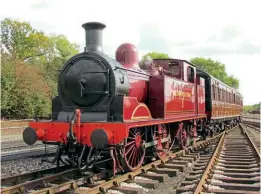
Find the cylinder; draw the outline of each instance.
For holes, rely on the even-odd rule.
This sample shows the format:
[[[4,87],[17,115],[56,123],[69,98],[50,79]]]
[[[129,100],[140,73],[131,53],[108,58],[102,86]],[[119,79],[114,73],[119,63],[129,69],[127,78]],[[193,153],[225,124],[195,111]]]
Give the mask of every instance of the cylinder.
[[[86,38],[85,39],[86,41],[85,52],[92,52],[96,51],[103,52],[102,43],[103,34],[102,36],[103,29],[107,26],[103,24],[98,22],[89,22],[82,25],[82,26],[85,30],[85,34]]]

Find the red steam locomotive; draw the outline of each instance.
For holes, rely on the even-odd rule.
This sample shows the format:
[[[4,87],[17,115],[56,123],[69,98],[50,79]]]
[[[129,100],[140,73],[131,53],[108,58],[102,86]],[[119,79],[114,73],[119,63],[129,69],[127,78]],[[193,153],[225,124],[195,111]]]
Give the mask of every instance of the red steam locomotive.
[[[106,25],[95,22],[83,24],[86,34],[86,46],[84,52],[76,55],[66,62],[60,72],[58,83],[58,96],[52,100],[52,121],[32,121],[23,133],[23,139],[27,144],[32,145],[38,140],[46,144],[57,144],[57,153],[53,160],[45,160],[49,162],[57,162],[58,167],[60,162],[66,165],[77,166],[82,169],[97,167],[105,163],[113,164],[114,169],[119,168],[126,171],[133,171],[141,166],[147,158],[162,158],[171,150],[178,147],[182,149],[189,145],[194,143],[199,136],[204,138],[234,125],[239,122],[242,109],[242,97],[237,91],[206,73],[198,69],[188,61],[175,59],[156,59],[139,64],[137,50],[133,44],[123,44],[116,50],[116,61],[102,52],[102,31]]]

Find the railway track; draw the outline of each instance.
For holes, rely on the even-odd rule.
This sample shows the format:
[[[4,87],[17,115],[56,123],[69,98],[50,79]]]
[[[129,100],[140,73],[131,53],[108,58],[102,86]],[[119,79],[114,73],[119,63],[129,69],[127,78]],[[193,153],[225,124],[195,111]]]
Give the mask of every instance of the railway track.
[[[44,153],[51,154],[55,153],[56,149],[56,146],[48,145],[47,146],[39,142],[32,146],[25,144],[23,140],[15,140],[11,141],[7,141],[1,142],[1,161],[6,161],[11,160],[24,158],[32,156],[38,156],[46,154]]]
[[[190,183],[194,181],[196,183],[195,186],[190,186],[192,185],[186,187],[186,183],[183,182],[183,188],[178,188],[176,193],[181,193],[185,191],[188,193],[214,193],[219,194],[223,193],[232,194],[260,194],[260,155],[248,134],[241,125],[241,129],[238,128],[231,132],[227,135],[223,135],[203,174],[200,180],[190,180]]]
[[[209,184],[208,188],[216,188],[215,185],[210,185],[218,177],[222,177],[215,183],[226,180],[231,181],[236,187],[233,181],[239,182],[240,181],[244,182],[246,179],[242,174],[240,179],[233,178],[233,173],[239,176],[236,172],[227,172],[221,173],[223,167],[233,168],[233,165],[241,165],[250,164],[248,173],[245,173],[251,178],[244,188],[251,183],[255,184],[249,187],[253,189],[254,193],[261,187],[255,183],[260,182],[260,174],[256,173],[260,171],[259,165],[252,156],[251,149],[246,138],[241,134],[239,129],[231,129],[226,137],[224,133],[204,141],[198,142],[192,147],[173,153],[161,160],[155,161],[133,172],[119,175],[112,179],[108,179],[110,172],[106,171],[96,174],[89,172],[80,172],[76,169],[64,170],[55,174],[54,171],[48,175],[40,171],[18,177],[13,177],[7,178],[2,182],[2,186],[9,186],[2,189],[1,193],[22,193],[26,192],[41,193],[55,193],[59,192],[76,193],[115,193],[119,192],[124,193],[142,193],[146,190],[149,194],[153,190],[157,190],[160,184],[164,184],[166,177],[170,177],[174,178],[183,176],[184,178],[176,189],[176,193],[193,193],[194,191],[206,189],[202,186]],[[241,156],[243,163],[233,164],[233,158],[239,161]],[[213,167],[213,161],[222,162],[222,158],[226,163],[217,163],[218,167]],[[237,152],[233,153],[230,150],[235,148]],[[222,151],[222,146],[225,141],[225,146]],[[231,178],[223,177],[231,175]],[[224,156],[229,153],[231,156]],[[222,189],[219,193],[225,192]],[[244,170],[239,173],[244,174]],[[244,158],[249,156],[250,159]],[[5,183],[13,183],[8,185]],[[208,177],[206,180],[204,177]]]
[[[56,148],[54,147],[46,149],[46,148],[42,146],[40,147],[34,147],[32,150],[31,148],[27,149],[14,150],[10,152],[1,153],[1,161],[8,161],[13,160],[26,158],[31,157],[42,156],[46,154],[48,155],[52,155],[55,154],[56,150]]]
[[[260,128],[255,126],[254,124],[254,126],[247,124],[247,125],[245,124],[243,125],[241,126],[243,126],[245,131],[249,137],[250,139],[257,149],[259,153],[261,153],[260,142]]]
[[[102,190],[113,189],[124,192],[130,192],[139,193],[144,190],[141,188],[133,188],[131,184],[147,187],[152,189],[156,189],[159,183],[164,181],[165,176],[174,177],[178,175],[179,171],[183,171],[186,166],[197,158],[204,149],[210,145],[215,145],[221,136],[222,135],[218,135],[205,141],[199,142],[185,150],[170,154],[169,156],[161,160],[155,161],[141,168],[134,172],[123,174],[111,180],[107,178],[111,176],[110,172],[106,171],[96,174],[89,172],[80,172],[76,169],[70,169],[54,174],[47,175],[41,171],[13,177],[5,178],[2,182],[2,187],[6,187],[1,190],[1,193],[22,193],[32,191],[35,193],[54,193],[63,191],[74,190],[74,193],[98,193]],[[36,174],[38,175],[36,180]],[[16,181],[13,180],[20,180]]]

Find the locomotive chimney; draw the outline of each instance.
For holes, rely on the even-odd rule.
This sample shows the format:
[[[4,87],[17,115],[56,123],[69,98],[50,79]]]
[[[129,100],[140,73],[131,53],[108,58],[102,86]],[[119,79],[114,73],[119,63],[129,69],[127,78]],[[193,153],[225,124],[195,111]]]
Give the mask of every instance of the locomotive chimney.
[[[103,24],[98,22],[89,22],[82,25],[82,26],[85,30],[86,37],[86,41],[85,52],[90,51],[97,51],[101,52],[103,51],[102,46],[102,30],[107,26]]]

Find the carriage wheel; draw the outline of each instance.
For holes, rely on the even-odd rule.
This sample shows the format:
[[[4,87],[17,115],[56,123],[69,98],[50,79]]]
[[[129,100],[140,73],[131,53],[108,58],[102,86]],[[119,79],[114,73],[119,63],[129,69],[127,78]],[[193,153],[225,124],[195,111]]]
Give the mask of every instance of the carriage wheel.
[[[188,137],[187,139],[187,134],[184,124],[181,130],[179,135],[180,137],[179,136],[180,141],[180,145],[182,149],[185,149],[187,146],[187,141]]]
[[[145,140],[144,142],[145,134],[145,130],[143,130],[140,128],[133,128],[129,130],[129,136],[124,141],[124,145],[123,152],[121,155],[121,160],[123,164],[123,168],[127,171],[134,171],[139,168],[142,164],[144,160],[146,151],[145,150]]]
[[[158,140],[156,145],[155,145],[153,150],[154,156],[161,159],[162,158],[167,155],[170,146],[170,142],[169,141],[161,143],[163,142],[160,141],[164,138],[167,138],[169,133],[167,129],[161,125],[158,125],[155,130],[153,136],[153,140]]]

